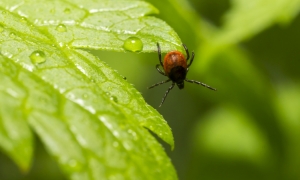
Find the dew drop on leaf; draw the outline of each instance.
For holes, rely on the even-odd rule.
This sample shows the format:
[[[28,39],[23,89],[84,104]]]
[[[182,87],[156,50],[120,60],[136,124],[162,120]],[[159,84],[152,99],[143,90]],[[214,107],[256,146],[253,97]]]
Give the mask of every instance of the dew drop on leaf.
[[[20,22],[24,23],[28,22],[27,21],[26,17],[21,17]]]
[[[117,97],[113,96],[110,96],[110,100],[111,100],[117,103],[118,102]]]
[[[88,96],[89,95],[85,94],[83,96],[84,99],[88,98]]]
[[[56,26],[56,30],[59,32],[66,32],[67,30],[66,26],[64,24],[60,24]]]
[[[124,41],[123,48],[127,51],[135,52],[139,52],[143,50],[143,42],[141,41],[142,40],[136,37],[130,37],[128,38]]]
[[[76,172],[81,171],[83,167],[82,163],[81,163],[78,161],[74,159],[69,159],[71,160],[65,161],[67,162],[61,161],[65,166],[63,167],[69,172]]]
[[[30,56],[29,57],[31,60],[33,64],[38,64],[42,63],[46,61],[46,57],[44,52],[38,50],[33,52],[32,52]]]
[[[129,129],[127,132],[132,135],[134,140],[137,140],[137,136],[135,132],[133,130]]]
[[[6,9],[5,11],[4,9],[2,12],[3,15],[6,15],[7,13]]]
[[[16,36],[17,35],[13,32],[11,32],[9,36],[11,37],[9,38],[15,38]]]
[[[64,11],[64,13],[69,14],[71,10],[69,8],[65,8]]]

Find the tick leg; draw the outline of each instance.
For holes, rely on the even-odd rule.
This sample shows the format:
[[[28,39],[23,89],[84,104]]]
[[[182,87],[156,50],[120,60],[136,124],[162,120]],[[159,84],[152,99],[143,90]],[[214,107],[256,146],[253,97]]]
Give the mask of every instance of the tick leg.
[[[187,67],[189,67],[192,63],[194,59],[195,54],[193,53],[195,52],[192,52],[192,56],[190,62]]]
[[[185,81],[192,83],[197,83],[195,84],[201,85],[209,89],[216,91],[218,89],[216,89],[212,87],[210,87],[210,86],[198,81],[185,79]]]
[[[166,83],[170,81],[170,79],[164,81],[151,85],[153,86],[148,87],[148,89],[150,89],[159,85]]]
[[[157,71],[161,74],[165,76],[166,76],[164,72],[158,67],[161,65],[157,64],[156,67]]]
[[[171,89],[173,89],[173,88],[175,84],[176,83],[171,83],[173,84],[169,87],[164,96],[162,99],[162,101],[160,105],[158,106],[161,107],[165,100],[167,96]]]
[[[161,66],[163,66],[161,55],[161,49],[159,43],[157,42],[158,55]]]
[[[186,52],[187,57],[186,59],[188,62],[189,58],[189,53],[188,49],[185,44],[182,44]]]

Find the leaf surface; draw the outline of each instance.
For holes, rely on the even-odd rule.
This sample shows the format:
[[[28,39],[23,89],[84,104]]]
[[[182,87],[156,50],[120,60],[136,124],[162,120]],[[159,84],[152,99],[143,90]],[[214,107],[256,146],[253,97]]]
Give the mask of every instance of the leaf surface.
[[[255,0],[251,1],[243,0],[231,0],[233,6],[229,12],[225,16],[224,20],[224,25],[220,31],[215,38],[218,43],[224,44],[228,44],[237,43],[258,33],[272,25],[276,23],[285,23],[289,22],[299,13],[300,7],[300,0]]]
[[[32,137],[29,126],[37,133],[68,176],[72,179],[150,179],[154,177],[161,179],[177,179],[175,170],[161,146],[144,127],[148,128],[173,147],[174,143],[172,133],[166,122],[157,111],[145,103],[141,95],[120,75],[96,57],[85,51],[76,48],[91,48],[124,51],[123,46],[114,39],[116,34],[124,39],[133,35],[122,32],[120,24],[119,31],[106,31],[101,29],[101,24],[93,24],[93,27],[86,26],[88,19],[92,22],[98,22],[96,16],[106,10],[113,14],[117,14],[121,11],[126,11],[127,15],[133,15],[128,19],[142,22],[146,19],[151,19],[144,29],[158,26],[162,29],[159,33],[171,34],[168,30],[175,34],[171,28],[156,18],[143,16],[153,11],[153,7],[143,2],[135,1],[128,1],[128,6],[133,2],[134,6],[125,8],[125,4],[115,7],[106,1],[102,1],[96,5],[90,1],[83,6],[78,2],[56,1],[27,1],[19,4],[13,1],[0,1],[0,70],[2,82],[0,90],[1,104],[9,104],[6,109],[1,106],[0,132],[11,131],[5,124],[8,119],[16,117],[17,121],[22,123],[18,130],[24,134],[16,141],[0,133],[0,138],[9,140],[0,142],[0,146],[7,150],[9,155],[25,170],[29,168],[30,161],[32,154]],[[151,41],[155,42],[164,36],[148,35],[141,33],[144,45]],[[16,147],[19,143],[24,152],[18,157],[8,149],[9,143]],[[170,47],[175,47],[170,38],[164,37],[164,43]],[[151,51],[151,48],[156,48],[155,44],[144,47],[143,51]],[[15,109],[19,110],[20,114],[5,115],[11,113]],[[75,13],[74,15],[64,16],[60,13]],[[171,35],[173,39],[180,41],[177,36]],[[99,42],[96,37],[103,36]],[[74,22],[68,23],[72,17]],[[49,12],[53,15],[50,19]],[[102,38],[108,38],[104,42]]]
[[[97,49],[101,49],[119,51],[136,51],[138,50],[128,48],[124,48],[124,44],[128,38],[135,37],[141,40],[142,44],[142,49],[137,51],[149,52],[157,51],[156,44],[158,41],[164,47],[161,51],[166,52],[177,49],[182,50],[180,39],[173,29],[160,19],[145,15],[157,14],[158,10],[152,5],[142,1],[130,0],[122,0],[112,1],[108,0],[88,1],[77,0],[73,1],[69,0],[57,0],[53,1],[37,0],[32,0],[21,3],[13,3],[8,0],[1,3],[18,14],[27,18],[36,25],[41,26],[52,35],[56,42],[63,46],[67,46],[79,48]]]

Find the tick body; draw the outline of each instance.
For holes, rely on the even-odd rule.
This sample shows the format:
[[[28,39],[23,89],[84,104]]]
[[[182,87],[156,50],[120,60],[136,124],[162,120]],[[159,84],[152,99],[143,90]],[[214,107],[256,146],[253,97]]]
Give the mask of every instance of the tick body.
[[[157,43],[159,62],[161,63],[156,65],[156,67],[157,71],[161,74],[168,77],[168,79],[164,81],[155,84],[149,87],[149,89],[168,82],[172,80],[172,84],[168,89],[165,94],[159,107],[163,104],[170,90],[172,90],[176,83],[179,89],[183,89],[184,87],[184,81],[201,85],[212,90],[216,91],[216,89],[209,86],[201,82],[193,80],[189,80],[185,78],[188,72],[189,68],[193,61],[195,55],[193,51],[192,54],[191,59],[188,65],[187,62],[189,59],[189,52],[186,46],[183,43],[183,46],[186,52],[187,56],[187,58],[185,58],[183,54],[181,52],[177,51],[172,51],[166,54],[165,58],[164,56],[164,61],[162,62],[160,45]],[[163,67],[164,71],[164,72],[159,68],[160,64]]]
[[[178,85],[179,89],[185,88],[184,87],[184,80],[186,79],[187,69],[187,62],[185,58],[181,52],[177,51],[173,51],[171,52],[170,52],[165,56],[163,65],[165,74],[165,76],[169,77],[170,80]]]

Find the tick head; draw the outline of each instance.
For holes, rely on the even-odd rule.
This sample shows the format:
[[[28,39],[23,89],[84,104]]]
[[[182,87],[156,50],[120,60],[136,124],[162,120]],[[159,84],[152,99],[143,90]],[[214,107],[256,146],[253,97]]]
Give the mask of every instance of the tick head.
[[[182,82],[177,83],[179,82],[176,83],[179,89],[183,89],[184,87],[184,81],[180,81]]]

